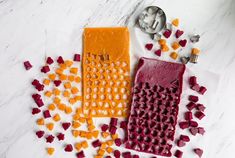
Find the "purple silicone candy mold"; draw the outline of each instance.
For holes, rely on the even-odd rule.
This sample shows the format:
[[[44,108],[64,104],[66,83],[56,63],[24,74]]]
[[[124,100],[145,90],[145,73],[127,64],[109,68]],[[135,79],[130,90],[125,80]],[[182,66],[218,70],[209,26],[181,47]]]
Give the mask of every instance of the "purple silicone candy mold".
[[[130,114],[128,119],[126,148],[131,149],[142,152],[150,153],[163,156],[171,156],[172,143],[174,139],[175,128],[177,120],[178,110],[178,105],[180,101],[180,97],[182,89],[182,79],[185,68],[185,66],[181,64],[172,63],[153,59],[141,58],[139,62],[138,69],[136,73],[134,86],[133,91],[133,95]]]

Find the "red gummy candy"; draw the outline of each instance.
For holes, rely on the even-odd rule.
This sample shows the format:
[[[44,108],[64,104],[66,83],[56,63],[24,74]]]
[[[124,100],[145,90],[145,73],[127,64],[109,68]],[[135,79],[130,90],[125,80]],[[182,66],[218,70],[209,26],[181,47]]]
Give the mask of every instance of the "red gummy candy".
[[[38,138],[42,138],[45,132],[43,131],[37,131],[36,134]]]
[[[59,56],[57,60],[58,64],[63,64],[64,62],[63,58],[60,56]]]
[[[201,86],[198,92],[203,95],[205,95],[203,94],[207,91],[206,87],[202,86]]]
[[[127,128],[127,121],[121,121],[120,124],[120,128],[125,129]]]
[[[41,112],[41,110],[37,108],[33,108],[32,111],[32,115],[33,115],[37,114]]]
[[[189,122],[183,121],[184,122],[180,122],[179,125],[181,129],[185,129],[189,127]]]
[[[92,142],[92,146],[95,148],[102,145],[101,144],[101,143],[99,139],[96,140]]]
[[[204,112],[204,111],[206,107],[202,104],[197,104],[197,110]]]
[[[185,112],[185,116],[184,114],[185,120],[192,120],[193,116],[192,118],[192,112],[188,111],[190,112]]]
[[[42,107],[44,104],[41,98],[41,95],[37,94],[33,94],[32,97],[37,105],[39,106],[37,107]]]
[[[182,147],[186,145],[186,143],[182,140],[178,140],[177,142],[177,146],[180,147]]]
[[[199,131],[198,132],[198,128],[194,127],[193,127],[189,129],[190,133],[195,136]]]
[[[26,70],[28,70],[32,68],[32,66],[30,62],[28,61],[26,61],[23,63]]]
[[[189,126],[192,127],[198,127],[198,123],[195,121],[189,121]]]
[[[176,150],[175,155],[174,153],[175,157],[180,158],[182,158],[183,152],[179,150]]]
[[[187,43],[187,40],[185,38],[184,40],[180,40],[179,43],[180,46],[185,47]]]
[[[203,150],[199,148],[195,148],[194,151],[197,155],[201,158],[201,157],[203,154]]]
[[[67,122],[63,123],[62,122],[62,126],[64,130],[67,130],[71,125],[71,123]]]
[[[116,118],[111,118],[110,122],[110,126],[117,126],[118,119]]]
[[[101,127],[102,132],[108,131],[106,130],[110,127],[106,124],[103,124]]]
[[[112,135],[116,133],[117,127],[113,126],[112,125],[109,129],[109,131]]]
[[[74,61],[76,61],[80,62],[81,58],[80,60],[80,54],[75,54],[74,57]]]
[[[47,64],[52,65],[50,64],[54,63],[53,59],[50,57],[48,57],[46,61]]]
[[[204,135],[205,131],[206,130],[202,127],[198,127],[198,133],[202,135]]]
[[[63,83],[59,80],[54,80],[54,85],[57,87],[61,85],[59,84]]]
[[[197,117],[200,121],[204,116],[205,118],[205,114],[203,112],[199,111],[194,114],[196,118]]]
[[[32,97],[34,100],[37,100],[41,98],[41,95],[39,94],[33,94]]]
[[[38,80],[36,79],[35,78],[32,82],[33,87],[34,86],[38,86],[36,85],[40,84]]]
[[[191,110],[190,111],[196,107],[196,104],[192,102],[189,103],[185,106],[189,109],[187,110]]]
[[[46,110],[43,112],[44,118],[50,118],[51,116],[50,111],[48,110]]]
[[[139,158],[139,155],[133,155],[132,158]]]
[[[154,52],[155,54],[156,55],[160,57],[161,55],[161,49],[159,49]]]
[[[123,158],[131,158],[131,153],[129,152],[123,152],[122,154]]]
[[[183,36],[184,31],[178,30],[177,30],[175,34],[176,38],[179,38],[182,34]]]
[[[41,68],[41,72],[46,73],[50,71],[50,70],[49,66],[44,66]]]
[[[57,137],[59,141],[64,140],[64,134],[60,133],[57,135]]]
[[[52,143],[54,140],[54,136],[50,135],[46,137],[46,142],[48,143]]]
[[[121,139],[120,138],[116,138],[114,141],[116,145],[116,146],[120,146],[122,143]]]
[[[184,135],[180,135],[180,140],[187,142],[191,141],[190,140],[190,138],[188,136]]]
[[[191,89],[198,92],[200,90],[200,86],[197,84],[193,85],[192,84]]]
[[[82,151],[81,151],[76,154],[77,158],[84,158],[85,156],[83,149]]]
[[[120,158],[121,154],[119,150],[114,150],[114,157],[116,158]]]
[[[163,33],[163,34],[165,38],[169,38],[171,35],[172,31],[168,29]]]
[[[190,95],[189,97],[189,101],[196,102],[199,100],[198,96]]]
[[[111,156],[107,156],[104,158],[113,158]]]
[[[192,86],[197,84],[197,78],[195,76],[191,76],[189,79],[189,84]]]
[[[72,152],[73,150],[73,146],[71,144],[67,144],[64,149],[66,153],[67,152]]]
[[[151,49],[152,51],[153,45],[154,44],[147,44],[146,43],[145,48],[150,51]]]

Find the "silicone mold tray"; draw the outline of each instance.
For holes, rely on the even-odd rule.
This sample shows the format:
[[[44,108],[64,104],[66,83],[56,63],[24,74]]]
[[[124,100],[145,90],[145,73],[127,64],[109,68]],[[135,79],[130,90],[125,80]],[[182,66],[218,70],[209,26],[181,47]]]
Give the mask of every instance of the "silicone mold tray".
[[[130,114],[128,120],[126,148],[148,153],[164,156],[171,156],[172,141],[174,140],[175,126],[176,126],[178,111],[178,107],[182,90],[182,80],[185,66],[181,64],[167,62],[154,59],[141,58],[139,62],[137,71],[136,73],[134,86],[133,91],[133,95]]]
[[[130,101],[130,68],[129,45],[129,33],[127,28],[86,28],[84,34],[84,41],[83,64],[83,110],[85,115],[96,117],[123,117],[127,116],[127,111],[128,105]]]

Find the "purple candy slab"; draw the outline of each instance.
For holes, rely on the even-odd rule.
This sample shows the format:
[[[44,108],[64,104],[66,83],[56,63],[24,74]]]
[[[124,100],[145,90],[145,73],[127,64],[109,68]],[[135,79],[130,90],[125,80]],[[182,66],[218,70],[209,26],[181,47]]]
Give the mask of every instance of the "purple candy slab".
[[[132,101],[130,114],[128,119],[126,148],[131,149],[142,152],[151,153],[156,155],[167,156],[172,156],[171,150],[174,137],[176,122],[177,124],[178,107],[182,90],[183,75],[186,67],[182,64],[167,62],[154,59],[141,58],[138,65],[134,84]]]

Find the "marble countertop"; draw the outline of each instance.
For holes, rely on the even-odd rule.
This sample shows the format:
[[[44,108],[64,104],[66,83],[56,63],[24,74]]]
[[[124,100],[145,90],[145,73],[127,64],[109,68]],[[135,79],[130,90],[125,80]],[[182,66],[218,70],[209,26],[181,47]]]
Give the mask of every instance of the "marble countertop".
[[[208,122],[210,131],[207,143],[208,149],[203,149],[209,151],[205,158],[229,158],[234,157],[235,141],[235,114],[234,116],[235,106],[234,100],[235,92],[235,2],[234,0],[168,0],[73,0],[0,0],[0,91],[0,158],[11,158],[15,157],[22,158],[38,158],[47,157],[44,151],[45,144],[35,138],[34,130],[35,125],[34,120],[30,113],[33,102],[30,96],[33,90],[30,84],[31,78],[39,76],[38,71],[46,56],[50,56],[54,57],[61,55],[66,58],[72,58],[73,53],[82,51],[82,33],[84,27],[111,26],[127,26],[131,29],[132,51],[131,49],[132,56],[138,55],[149,56],[143,48],[145,43],[150,39],[134,29],[136,17],[144,7],[151,5],[156,5],[161,7],[166,13],[169,20],[176,17],[180,18],[182,29],[189,34],[194,33],[198,33],[202,36],[199,45],[203,53],[200,57],[200,62],[196,66],[208,71],[216,73],[220,78],[215,100],[210,109],[209,114],[214,117]],[[34,66],[34,70],[26,72],[21,64],[26,60],[30,60]],[[62,151],[57,157],[64,156]],[[196,157],[193,154],[184,157]],[[66,155],[66,157],[75,157],[72,155]]]

